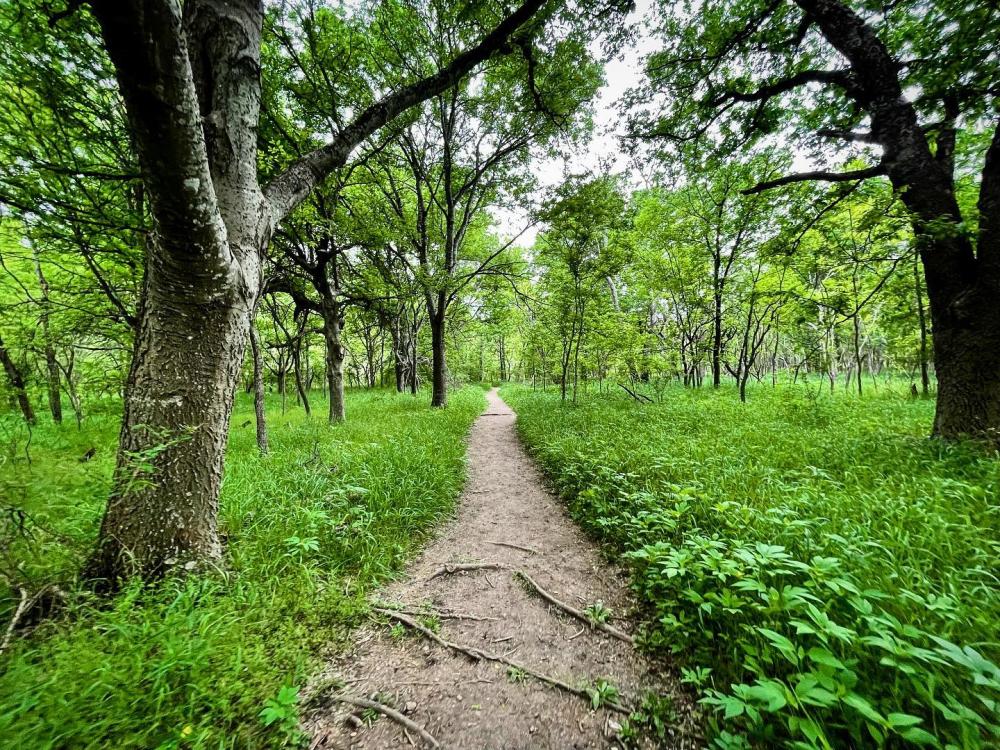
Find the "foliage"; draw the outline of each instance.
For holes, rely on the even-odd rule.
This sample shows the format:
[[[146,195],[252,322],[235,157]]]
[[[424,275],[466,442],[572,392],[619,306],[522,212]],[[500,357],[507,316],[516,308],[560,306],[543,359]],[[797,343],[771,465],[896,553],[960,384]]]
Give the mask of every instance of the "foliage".
[[[706,392],[671,387],[661,404],[637,405],[624,396],[589,399],[575,408],[561,407],[554,393],[511,387],[503,392],[519,415],[519,431],[585,528],[617,549],[633,571],[634,585],[650,613],[643,641],[650,648],[677,654],[685,666],[685,680],[701,692],[718,747],[775,746],[803,748],[918,745],[984,749],[998,742],[1000,588],[994,571],[1000,540],[995,500],[1000,492],[1000,463],[977,447],[925,440],[932,405],[907,397],[885,382],[859,404],[855,396],[819,394],[814,383],[755,388],[748,407]]]
[[[430,526],[448,513],[463,480],[464,433],[484,404],[481,390],[457,391],[447,411],[430,412],[421,400],[375,391],[347,395],[355,421],[332,427],[294,411],[282,416],[276,402],[270,403],[271,455],[259,458],[251,428],[242,426],[253,407],[241,400],[235,413],[220,515],[228,543],[225,568],[204,577],[172,578],[150,589],[132,585],[111,602],[101,602],[74,586],[66,589],[66,607],[4,653],[0,689],[0,736],[8,747],[79,747],[242,748],[279,746],[297,741],[298,696],[322,648],[338,644],[366,612],[365,593],[399,568]],[[73,578],[93,539],[110,480],[117,412],[86,419],[83,429],[45,425],[34,430],[29,466],[21,449],[4,454],[0,486],[5,500],[27,514],[24,530],[5,524],[2,541],[4,578],[31,591]],[[3,622],[10,618],[17,596],[5,594]],[[78,458],[94,446],[96,457],[82,464]]]

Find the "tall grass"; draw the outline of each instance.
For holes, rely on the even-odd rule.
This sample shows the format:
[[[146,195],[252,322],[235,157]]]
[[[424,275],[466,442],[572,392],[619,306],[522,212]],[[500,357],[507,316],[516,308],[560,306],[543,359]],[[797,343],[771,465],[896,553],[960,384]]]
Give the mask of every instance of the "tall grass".
[[[519,415],[519,430],[583,526],[619,551],[633,571],[635,587],[648,607],[647,646],[675,654],[684,667],[683,677],[702,694],[715,744],[720,747],[777,746],[803,748],[897,746],[999,747],[1000,653],[1000,461],[980,446],[949,444],[927,438],[934,404],[885,388],[864,398],[785,386],[757,388],[744,406],[731,391],[669,389],[660,405],[639,405],[623,396],[594,397],[576,407],[560,405],[557,395],[510,387],[503,392]]]
[[[234,417],[221,503],[221,525],[227,544],[225,564],[215,574],[169,580],[155,587],[131,586],[107,604],[70,585],[66,607],[0,656],[0,746],[14,748],[262,748],[297,743],[296,693],[325,650],[336,648],[366,613],[365,593],[395,572],[436,522],[451,511],[464,477],[464,435],[485,403],[481,390],[470,388],[453,394],[447,410],[429,410],[425,400],[382,392],[348,393],[349,422],[335,426],[269,405],[272,453],[266,459],[257,456],[249,403],[240,401]],[[112,466],[117,419],[114,413],[89,419],[81,432],[73,426],[37,428],[25,453],[26,434],[7,422],[0,482],[6,501],[29,513],[28,519],[3,527],[5,570],[31,591],[51,582],[71,580],[96,533]],[[11,591],[0,606],[9,617],[17,598]],[[97,448],[93,461],[78,461],[92,447]]]

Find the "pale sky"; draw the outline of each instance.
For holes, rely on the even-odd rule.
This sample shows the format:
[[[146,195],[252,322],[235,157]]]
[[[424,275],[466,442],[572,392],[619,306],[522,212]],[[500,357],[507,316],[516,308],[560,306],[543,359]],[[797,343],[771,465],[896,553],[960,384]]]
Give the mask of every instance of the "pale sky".
[[[539,195],[561,183],[566,175],[598,169],[602,161],[615,173],[626,172],[629,161],[622,151],[618,136],[625,132],[620,120],[617,102],[627,90],[639,84],[643,77],[643,58],[657,48],[656,41],[643,34],[631,45],[622,50],[619,56],[605,66],[605,82],[594,103],[594,134],[589,144],[579,149],[567,159],[536,158],[532,163],[539,181]],[[527,222],[526,211],[494,210],[500,234],[510,236],[521,231]],[[637,24],[652,8],[653,0],[637,0],[635,9],[628,17],[628,22]],[[524,233],[515,244],[528,247],[533,244],[537,231],[533,228]],[[599,51],[595,45],[595,54]]]

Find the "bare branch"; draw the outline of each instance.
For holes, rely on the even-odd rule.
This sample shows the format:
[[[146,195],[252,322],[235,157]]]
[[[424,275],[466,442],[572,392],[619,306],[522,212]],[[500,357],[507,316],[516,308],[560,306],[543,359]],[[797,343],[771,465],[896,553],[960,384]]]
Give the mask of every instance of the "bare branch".
[[[868,168],[844,172],[814,171],[789,175],[773,180],[761,182],[754,186],[741,192],[746,195],[756,194],[772,189],[790,184],[809,181],[838,182],[844,182],[868,179],[873,177],[885,175],[885,169],[881,164]]]

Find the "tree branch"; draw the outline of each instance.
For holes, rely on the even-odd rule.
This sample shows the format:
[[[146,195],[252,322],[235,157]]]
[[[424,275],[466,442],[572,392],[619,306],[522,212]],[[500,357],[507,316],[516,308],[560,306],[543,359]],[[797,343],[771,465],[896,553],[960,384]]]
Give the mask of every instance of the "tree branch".
[[[882,164],[867,168],[845,172],[814,171],[789,175],[776,179],[762,182],[750,188],[741,191],[745,196],[759,193],[772,189],[790,184],[809,181],[842,182],[867,179],[885,174],[885,170]]]
[[[520,7],[504,19],[474,47],[460,54],[436,73],[413,83],[385,97],[365,110],[349,125],[339,132],[333,140],[298,160],[265,187],[264,193],[270,203],[273,225],[277,224],[290,212],[322,181],[333,171],[345,164],[350,153],[359,143],[407,109],[454,86],[468,73],[495,54],[509,49],[508,41],[511,35],[530,21],[544,4],[545,0],[526,0]]]

